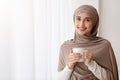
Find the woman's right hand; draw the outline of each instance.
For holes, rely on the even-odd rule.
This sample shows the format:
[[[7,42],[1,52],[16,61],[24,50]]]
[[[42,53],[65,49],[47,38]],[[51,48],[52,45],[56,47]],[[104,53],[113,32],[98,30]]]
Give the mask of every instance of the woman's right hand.
[[[69,69],[73,69],[75,65],[78,61],[80,59],[81,55],[76,53],[77,54],[73,53],[73,52],[72,48],[70,51],[68,64]]]

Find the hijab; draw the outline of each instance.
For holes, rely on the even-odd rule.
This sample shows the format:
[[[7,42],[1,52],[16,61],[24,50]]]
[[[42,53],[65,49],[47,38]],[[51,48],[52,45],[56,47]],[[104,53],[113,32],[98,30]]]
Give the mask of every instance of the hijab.
[[[86,13],[93,19],[94,23],[93,29],[92,30],[90,36],[85,36],[81,35],[76,32],[75,31],[74,38],[66,41],[61,45],[60,50],[59,63],[58,67],[58,71],[62,71],[65,67],[68,62],[68,56],[70,52],[71,47],[72,48],[79,47],[87,49],[91,51],[93,55],[93,60],[100,66],[106,70],[107,74],[107,80],[116,80],[120,79],[118,77],[118,70],[115,56],[110,42],[107,40],[100,37],[97,37],[97,33],[99,21],[99,17],[97,11],[93,6],[89,5],[83,5],[79,7],[75,10],[73,17],[73,21],[75,17],[75,16],[79,15],[81,13]],[[74,68],[69,80],[82,80],[80,79],[87,80],[98,80],[94,75],[88,68],[84,63],[85,62],[77,62],[77,63]]]

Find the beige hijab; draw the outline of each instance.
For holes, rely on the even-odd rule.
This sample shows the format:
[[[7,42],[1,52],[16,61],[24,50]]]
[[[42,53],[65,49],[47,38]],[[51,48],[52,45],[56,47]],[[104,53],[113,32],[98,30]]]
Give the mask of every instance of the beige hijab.
[[[68,56],[70,52],[70,49],[76,47],[80,47],[90,50],[93,54],[93,60],[97,62],[97,64],[98,64],[106,70],[107,74],[107,80],[119,80],[118,75],[118,70],[115,57],[113,50],[109,41],[100,37],[98,37],[96,36],[98,27],[99,19],[98,13],[97,12],[95,8],[89,5],[83,5],[79,7],[75,10],[75,12],[73,18],[77,15],[79,15],[81,13],[86,13],[88,14],[93,18],[94,22],[94,26],[90,36],[89,37],[87,36],[83,36],[79,35],[76,31],[75,34],[74,39],[73,39],[66,41],[61,45],[60,52],[59,60],[58,71],[62,71],[65,67],[68,62]],[[75,66],[73,71],[71,75],[69,80],[100,80],[96,78],[93,74],[83,62],[78,62]]]

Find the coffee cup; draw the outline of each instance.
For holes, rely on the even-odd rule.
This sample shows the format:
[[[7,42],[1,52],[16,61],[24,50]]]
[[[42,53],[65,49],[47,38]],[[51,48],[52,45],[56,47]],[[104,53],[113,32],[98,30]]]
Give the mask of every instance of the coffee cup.
[[[78,62],[83,62],[84,60],[83,56],[84,48],[74,48],[72,49],[74,54],[80,54],[81,56],[81,57]]]

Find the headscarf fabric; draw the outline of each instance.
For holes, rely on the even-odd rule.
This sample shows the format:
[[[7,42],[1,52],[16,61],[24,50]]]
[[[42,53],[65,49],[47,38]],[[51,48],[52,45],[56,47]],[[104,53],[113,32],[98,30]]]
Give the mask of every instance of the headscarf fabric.
[[[97,34],[99,19],[99,17],[96,9],[90,5],[83,5],[79,7],[75,10],[73,17],[74,20],[75,16],[79,15],[81,13],[86,13],[92,17],[94,21],[94,26],[92,30],[92,34],[91,32],[90,36],[83,36],[79,34],[76,32],[75,31],[74,38],[66,41],[61,45],[60,50],[59,62],[58,67],[58,71],[62,71],[64,69],[68,62],[68,56],[70,52],[71,47],[72,48],[76,48],[76,47],[80,48],[84,48],[87,49],[91,51],[93,55],[93,60],[100,66],[106,70],[107,74],[107,80],[119,80],[118,75],[118,70],[116,60],[113,49],[112,48],[111,43],[107,40],[100,37],[95,36],[97,35]],[[70,80],[99,80],[98,78],[94,76],[94,75],[88,68],[84,63],[85,62],[77,62],[77,63],[74,68],[69,79]]]

